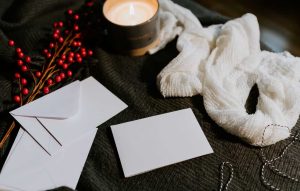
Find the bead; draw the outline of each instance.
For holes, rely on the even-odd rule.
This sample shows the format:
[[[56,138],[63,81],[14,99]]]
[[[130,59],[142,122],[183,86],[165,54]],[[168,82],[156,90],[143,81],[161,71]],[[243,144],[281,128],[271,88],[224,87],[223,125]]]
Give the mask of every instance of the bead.
[[[24,65],[21,67],[22,72],[23,71],[24,72],[28,71],[28,67]]]
[[[47,80],[48,87],[49,86],[53,84],[53,80],[51,78]]]
[[[20,52],[19,54],[18,52],[18,56],[19,58],[23,58],[24,57],[24,53]]]
[[[16,48],[16,52],[18,53],[22,52],[21,48]]]
[[[37,71],[35,74],[37,78],[40,78],[42,74],[40,71]]]
[[[13,40],[9,40],[8,43],[9,46],[12,47],[16,44],[15,43]]]
[[[21,73],[15,73],[14,77],[17,79],[19,79],[21,77],[20,74]]]
[[[28,56],[26,56],[25,59],[26,62],[29,63],[31,62],[31,58]]]
[[[16,95],[17,96],[14,96],[13,100],[14,98],[14,102],[19,103],[21,102],[21,100],[20,96]]]
[[[27,80],[24,78],[21,79],[21,83],[23,86],[27,85]]]
[[[73,10],[71,9],[70,9],[66,12],[70,15],[74,14],[73,13]]]
[[[68,70],[67,72],[67,76],[70,77],[72,76],[72,71]]]
[[[67,69],[68,68],[68,64],[63,64],[62,68],[63,66],[63,69]]]
[[[44,87],[43,90],[44,94],[48,94],[50,91],[49,87]]]
[[[29,92],[30,91],[26,88],[23,88],[22,93],[23,95],[27,95]]]
[[[60,76],[56,76],[55,79],[55,80],[58,84],[61,80],[61,77]]]
[[[22,66],[23,65],[23,61],[21,60],[17,60],[17,64],[18,66]]]
[[[66,76],[65,73],[61,72],[63,73],[60,73],[60,76],[63,80]]]

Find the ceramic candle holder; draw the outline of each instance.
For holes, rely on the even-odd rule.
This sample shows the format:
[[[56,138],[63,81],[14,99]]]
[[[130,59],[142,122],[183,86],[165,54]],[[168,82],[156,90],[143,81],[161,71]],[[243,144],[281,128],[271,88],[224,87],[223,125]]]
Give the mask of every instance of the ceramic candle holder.
[[[107,38],[109,46],[114,50],[120,53],[128,54],[132,56],[141,56],[147,53],[148,50],[155,46],[159,43],[158,37],[159,29],[159,14],[158,16],[159,5],[158,0],[106,0],[103,6],[103,14],[106,19],[107,27]]]

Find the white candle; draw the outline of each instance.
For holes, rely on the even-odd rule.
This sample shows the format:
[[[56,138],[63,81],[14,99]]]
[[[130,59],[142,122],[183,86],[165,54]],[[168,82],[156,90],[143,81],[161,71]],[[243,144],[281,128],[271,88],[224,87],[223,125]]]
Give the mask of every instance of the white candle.
[[[155,14],[157,10],[157,7],[156,7],[152,4],[145,1],[137,0],[132,0],[130,1],[125,1],[123,2],[121,1],[111,6],[109,10],[107,10],[106,15],[107,19],[116,24],[126,26],[131,26],[140,24],[152,18]]]

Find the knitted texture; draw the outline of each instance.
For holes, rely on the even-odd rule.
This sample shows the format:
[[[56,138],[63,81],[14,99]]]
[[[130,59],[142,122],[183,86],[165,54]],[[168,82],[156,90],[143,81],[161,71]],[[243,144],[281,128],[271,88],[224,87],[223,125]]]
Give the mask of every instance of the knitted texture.
[[[211,26],[207,28],[203,28],[192,13],[184,8],[180,7],[169,0],[162,2],[161,11],[166,14],[176,17],[178,21],[163,25],[162,32],[171,31],[170,28],[182,27],[177,42],[177,50],[180,52],[177,57],[158,74],[157,79],[158,87],[164,97],[180,97],[193,96],[199,94],[203,95],[205,108],[211,118],[228,132],[239,137],[251,145],[262,146],[270,145],[287,138],[290,133],[289,129],[276,126],[268,129],[264,136],[265,141],[262,144],[262,137],[266,126],[273,124],[278,124],[282,126],[294,127],[297,121],[300,111],[299,103],[300,99],[300,86],[299,82],[300,76],[299,70],[300,64],[300,59],[292,56],[288,53],[277,54],[260,50],[260,36],[257,18],[251,14],[246,14],[240,18],[229,21],[222,26]],[[245,104],[250,91],[256,83],[260,94],[256,108],[255,114],[248,114],[245,108]],[[170,40],[177,32],[175,29],[174,32],[160,37]],[[169,19],[163,18],[161,22],[163,23]],[[164,44],[166,39],[161,39]]]
[[[105,123],[99,126],[97,134],[79,181],[76,190],[82,191],[197,191],[218,190],[220,182],[220,171],[219,167],[223,161],[229,161],[234,167],[234,176],[227,190],[243,191],[248,190],[257,190],[262,191],[267,190],[260,178],[260,170],[263,163],[259,156],[259,149],[243,143],[235,137],[227,133],[208,116],[203,103],[203,97],[199,96],[179,98],[164,99],[156,87],[156,76],[178,53],[175,40],[154,55],[148,55],[139,58],[135,58],[114,54],[105,50],[101,43],[95,41],[94,56],[95,60],[89,63],[81,73],[74,76],[74,79],[84,79],[91,74],[100,82],[128,105],[128,108]],[[118,155],[109,126],[181,109],[188,107],[192,109],[208,140],[214,151],[214,154],[199,157],[129,178],[124,178]],[[50,29],[53,22],[64,18],[63,11],[82,3],[82,1],[40,0],[2,0],[0,4],[0,86],[1,90],[0,97],[0,134],[3,134],[12,121],[8,113],[13,109],[11,103],[11,82],[14,71],[12,57],[14,50],[7,46],[7,39],[11,38],[27,52],[37,51],[48,45],[47,37],[51,35]],[[209,10],[190,0],[173,0],[178,4],[191,10],[201,22],[203,26],[225,23],[227,18]],[[276,167],[293,176],[300,177],[300,165],[298,160],[300,156],[300,145],[298,140]],[[278,185],[286,190],[300,190],[300,185],[281,178],[271,176],[272,170],[267,168],[265,173],[267,181],[274,181]],[[288,141],[282,141],[272,146],[263,149],[268,159],[277,155]],[[224,183],[229,177],[229,170],[224,167]],[[248,103],[250,106],[255,105],[255,96],[251,96]],[[1,161],[9,149],[9,146],[1,155]],[[70,190],[66,188],[58,188],[59,191]],[[257,89],[252,89],[253,95],[257,93]],[[13,143],[14,134],[8,143]],[[293,130],[299,129],[299,124],[297,124]]]

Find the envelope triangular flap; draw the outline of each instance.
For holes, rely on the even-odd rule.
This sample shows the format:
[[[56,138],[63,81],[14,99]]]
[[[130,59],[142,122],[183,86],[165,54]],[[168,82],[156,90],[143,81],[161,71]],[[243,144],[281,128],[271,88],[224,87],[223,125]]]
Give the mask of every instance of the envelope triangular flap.
[[[80,85],[80,81],[76,81],[55,91],[36,100],[19,108],[15,110],[10,112],[12,115],[21,116],[33,117],[44,118],[48,118],[65,119],[71,117],[77,113],[79,107]]]

